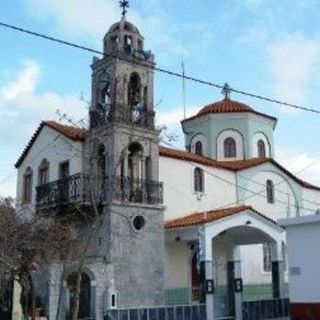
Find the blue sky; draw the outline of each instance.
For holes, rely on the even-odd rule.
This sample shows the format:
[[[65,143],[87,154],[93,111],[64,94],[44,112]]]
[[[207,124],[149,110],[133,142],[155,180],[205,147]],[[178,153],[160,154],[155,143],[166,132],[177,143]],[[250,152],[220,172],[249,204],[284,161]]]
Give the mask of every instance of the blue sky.
[[[146,39],[146,47],[155,53],[158,66],[180,72],[182,58],[188,74],[220,84],[228,82],[232,87],[320,109],[320,24],[318,18],[320,3],[316,0],[301,1],[297,0],[215,0],[180,1],[176,0],[131,0],[128,19],[136,24]],[[39,123],[43,119],[58,119],[55,110],[59,109],[75,119],[86,117],[86,104],[79,100],[81,91],[90,101],[90,66],[92,54],[63,46],[5,29],[0,27],[0,144],[1,148],[0,167],[0,195],[15,194],[15,171],[13,165]],[[0,21],[9,23],[86,45],[100,50],[102,46],[102,37],[112,23],[119,19],[120,13],[117,0],[12,0],[1,3]],[[232,98],[247,103],[258,110],[278,117],[279,121],[275,132],[276,158],[294,172],[309,167],[301,172],[300,176],[315,183],[320,183],[320,149],[317,143],[320,115],[296,111],[233,93]],[[182,115],[182,81],[156,72],[155,85],[158,122],[167,124],[169,131],[180,135],[180,140],[175,144],[182,145],[182,135],[179,125]],[[206,104],[221,99],[219,90],[201,85],[187,82],[187,101],[188,111],[190,115]]]

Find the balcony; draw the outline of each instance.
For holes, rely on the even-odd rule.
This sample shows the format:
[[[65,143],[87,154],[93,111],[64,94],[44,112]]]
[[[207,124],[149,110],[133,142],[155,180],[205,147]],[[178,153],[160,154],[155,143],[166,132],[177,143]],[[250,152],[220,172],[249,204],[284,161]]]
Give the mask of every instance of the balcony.
[[[36,187],[36,209],[38,213],[44,213],[52,211],[66,211],[77,206],[91,206],[92,196],[97,204],[102,204],[112,200],[124,202],[157,205],[163,203],[163,183],[150,180],[134,179],[127,177],[106,178],[102,186],[98,190],[92,180],[90,183],[89,176],[79,173],[67,178],[54,181],[50,183]]]
[[[127,177],[116,177],[114,181],[109,181],[109,185],[112,186],[113,184],[114,191],[111,187],[108,192],[113,191],[111,197],[115,200],[134,203],[142,203],[155,205],[163,203],[163,183],[150,180],[134,179]]]
[[[60,179],[47,184],[41,185],[36,188],[36,208],[37,212],[43,213],[46,211],[50,211],[54,210],[58,211],[62,210],[66,210],[73,206],[80,205],[84,204],[89,202],[90,198],[89,197],[90,193],[89,184],[89,176],[79,173],[68,177],[64,179]]]

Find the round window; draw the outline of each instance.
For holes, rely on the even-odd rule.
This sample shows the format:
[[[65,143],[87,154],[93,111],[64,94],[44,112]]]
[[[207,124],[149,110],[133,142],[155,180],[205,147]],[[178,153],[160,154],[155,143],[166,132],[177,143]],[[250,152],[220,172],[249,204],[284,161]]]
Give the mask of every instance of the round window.
[[[139,215],[133,218],[133,225],[136,230],[141,230],[145,225],[145,218],[143,216]]]

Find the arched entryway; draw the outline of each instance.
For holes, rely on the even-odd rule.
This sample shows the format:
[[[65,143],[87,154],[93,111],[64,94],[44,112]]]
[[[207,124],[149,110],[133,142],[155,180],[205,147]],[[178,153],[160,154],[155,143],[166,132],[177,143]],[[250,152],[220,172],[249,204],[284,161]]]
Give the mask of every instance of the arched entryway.
[[[91,280],[87,273],[83,272],[81,275],[80,285],[79,304],[78,318],[83,319],[88,318],[93,316],[93,292],[91,284]],[[66,297],[66,319],[71,319],[72,313],[73,312],[77,297],[76,295],[77,279],[77,273],[72,273],[67,277],[66,284],[66,290],[67,288]]]

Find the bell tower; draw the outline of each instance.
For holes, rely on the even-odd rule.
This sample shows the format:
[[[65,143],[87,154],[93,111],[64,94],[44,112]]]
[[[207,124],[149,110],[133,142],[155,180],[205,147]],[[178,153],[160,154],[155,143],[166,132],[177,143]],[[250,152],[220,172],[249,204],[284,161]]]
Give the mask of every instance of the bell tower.
[[[104,56],[100,59],[94,57],[92,65],[92,98],[89,112],[90,126],[87,142],[87,149],[89,154],[88,169],[89,175],[93,179],[101,210],[105,213],[104,227],[98,236],[96,253],[105,257],[112,267],[112,274],[108,276],[113,284],[109,289],[109,293],[117,296],[116,300],[119,308],[162,305],[163,301],[164,263],[164,231],[162,197],[163,186],[159,179],[159,134],[154,125],[155,114],[154,109],[154,54],[144,49],[144,39],[137,28],[126,19],[126,11],[128,1],[123,0],[119,2],[123,10],[121,20],[110,27],[103,40]]]
[[[123,15],[120,22],[113,24],[105,36],[103,42],[103,46],[104,58],[100,59],[94,58],[92,66],[92,105],[90,111],[90,122],[91,128],[110,122],[120,122],[130,124],[134,124],[143,127],[152,129],[154,125],[153,96],[153,79],[154,55],[149,51],[144,51],[144,39],[137,28],[131,23],[126,20],[126,16]]]

